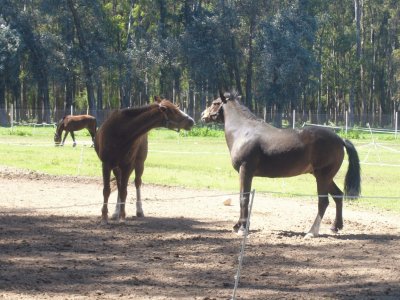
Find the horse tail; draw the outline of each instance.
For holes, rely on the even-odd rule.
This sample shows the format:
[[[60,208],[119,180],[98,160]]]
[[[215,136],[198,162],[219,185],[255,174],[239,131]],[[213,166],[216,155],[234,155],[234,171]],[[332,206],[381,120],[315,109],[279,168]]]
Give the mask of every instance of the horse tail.
[[[350,141],[346,139],[344,143],[345,148],[348,155],[349,163],[348,170],[346,174],[345,179],[344,189],[345,195],[355,199],[360,195],[361,191],[361,172],[360,163],[359,159],[358,154],[354,146]]]

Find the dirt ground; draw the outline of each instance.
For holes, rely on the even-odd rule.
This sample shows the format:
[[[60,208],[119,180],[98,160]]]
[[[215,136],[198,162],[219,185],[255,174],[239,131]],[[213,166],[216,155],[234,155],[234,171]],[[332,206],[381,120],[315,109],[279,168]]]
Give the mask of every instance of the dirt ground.
[[[192,190],[144,184],[142,191],[145,218],[132,217],[135,213],[133,186],[128,190],[130,202],[127,207],[128,221],[124,224],[113,222],[106,226],[100,226],[100,213],[102,198],[102,187],[99,180],[73,177],[56,177],[1,167],[0,172],[0,299],[207,299],[231,299],[242,238],[230,231],[239,214],[238,196],[210,190]],[[332,202],[323,221],[320,237],[308,240],[302,238],[316,217],[317,201],[297,199],[279,199],[266,195],[256,194],[251,219],[251,233],[247,241],[239,285],[236,294],[238,299],[400,299],[400,218],[387,212],[363,211],[354,206],[344,205],[345,229],[338,235],[330,234],[329,228],[334,215],[334,206]],[[232,206],[224,206],[223,201],[232,199]],[[109,200],[115,204],[115,192]],[[111,214],[115,207],[110,205]]]

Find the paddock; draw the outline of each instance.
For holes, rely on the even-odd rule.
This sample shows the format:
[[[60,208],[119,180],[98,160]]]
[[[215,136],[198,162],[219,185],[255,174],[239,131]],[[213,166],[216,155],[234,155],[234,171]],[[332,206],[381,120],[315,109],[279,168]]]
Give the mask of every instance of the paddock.
[[[60,177],[2,167],[0,171],[0,184],[2,199],[0,206],[0,299],[109,299],[118,297],[122,299],[229,299],[232,294],[242,238],[231,232],[232,220],[236,219],[239,209],[237,195],[211,190],[195,190],[144,184],[143,189],[143,201],[146,217],[142,219],[134,218],[135,207],[133,203],[134,187],[130,184],[128,193],[127,222],[123,224],[112,222],[106,226],[100,226],[102,187],[100,179],[70,176]],[[316,214],[315,199],[285,198],[256,192],[250,228],[237,295],[239,299],[398,299],[400,295],[400,222],[396,214],[379,210],[364,209],[345,202],[344,217],[345,226],[339,235],[330,234],[329,228],[334,215],[334,205],[329,206],[321,228],[321,237],[308,240],[302,239]],[[232,198],[232,205],[226,207],[222,202]],[[116,195],[112,193],[110,201],[115,202]]]

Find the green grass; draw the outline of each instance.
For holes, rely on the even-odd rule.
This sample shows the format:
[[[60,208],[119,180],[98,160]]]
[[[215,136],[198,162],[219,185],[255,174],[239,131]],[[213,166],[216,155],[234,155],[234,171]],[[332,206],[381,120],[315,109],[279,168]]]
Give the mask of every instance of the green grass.
[[[191,188],[223,190],[229,192],[237,192],[239,188],[238,174],[231,166],[229,154],[222,131],[215,129],[198,128],[192,133],[183,132],[177,133],[173,131],[162,129],[151,131],[149,137],[149,153],[145,165],[143,179],[144,183],[179,186]],[[93,148],[89,148],[91,140],[86,130],[76,132],[78,147],[72,148],[72,140],[68,136],[65,147],[55,147],[53,142],[54,128],[45,128],[17,127],[19,128],[0,128],[0,165],[9,166],[43,172],[47,174],[101,177],[101,165]],[[384,209],[400,212],[400,193],[398,185],[400,166],[400,139],[391,139],[384,135],[367,135],[363,135],[361,139],[352,139],[358,151],[362,165],[362,194],[368,198],[357,201],[359,205]],[[292,194],[301,195],[296,197],[303,199],[315,199],[316,189],[315,178],[309,174],[295,177],[274,179],[266,178],[254,178],[253,187],[257,192],[274,193],[278,195],[288,196]],[[347,167],[347,157],[335,180],[339,187],[343,187],[344,178]],[[397,199],[382,199],[382,197],[397,197]]]

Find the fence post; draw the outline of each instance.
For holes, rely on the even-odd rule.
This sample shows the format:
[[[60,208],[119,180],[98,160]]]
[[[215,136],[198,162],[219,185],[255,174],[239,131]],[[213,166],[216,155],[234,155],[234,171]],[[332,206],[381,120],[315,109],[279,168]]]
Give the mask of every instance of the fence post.
[[[265,105],[263,108],[263,117],[265,123],[267,120],[267,108]]]
[[[294,108],[293,113],[293,129],[295,129],[295,121],[296,119],[295,118],[296,112]]]
[[[12,102],[10,105],[10,123],[11,127],[13,127],[14,119],[14,105]]]
[[[348,124],[348,112],[346,109],[345,116],[345,134],[347,138]]]
[[[72,104],[70,108],[71,112],[70,114],[73,115],[73,107]]]
[[[397,139],[398,122],[398,111],[396,111],[395,116],[395,139]]]
[[[248,234],[249,234],[250,220],[254,198],[255,193],[255,189],[253,189],[250,193],[251,197],[249,205],[249,208],[247,221],[244,234],[241,245],[241,248],[238,260],[238,267],[236,275],[234,277],[235,280],[233,292],[231,300],[236,300],[236,294],[239,282],[240,276],[240,272],[242,267],[243,261],[246,242]],[[240,197],[244,196],[241,192]]]

